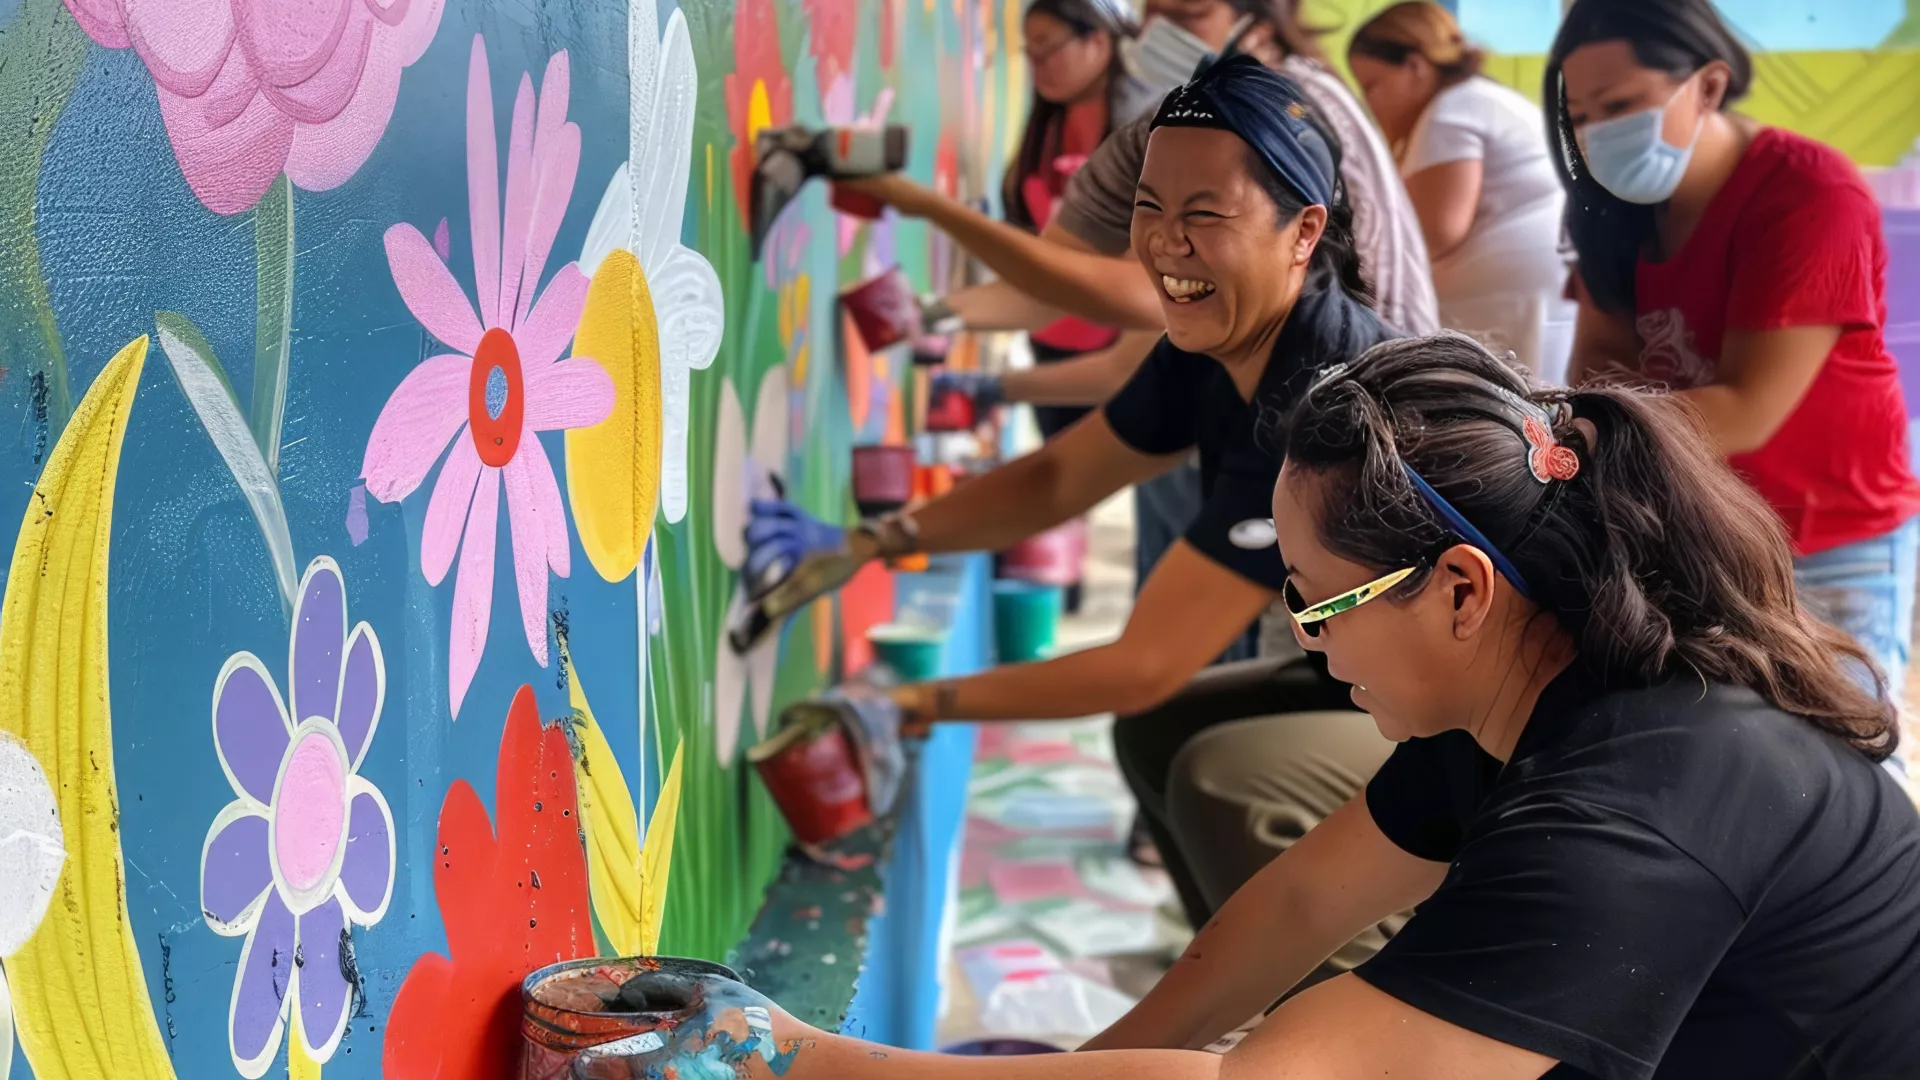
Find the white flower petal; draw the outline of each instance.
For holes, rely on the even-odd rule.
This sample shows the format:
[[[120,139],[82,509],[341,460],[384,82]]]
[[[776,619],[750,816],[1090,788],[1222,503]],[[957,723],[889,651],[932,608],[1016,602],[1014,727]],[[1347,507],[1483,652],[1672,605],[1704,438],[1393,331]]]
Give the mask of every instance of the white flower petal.
[[[768,729],[778,665],[779,645],[782,635],[776,631],[765,635],[750,651],[746,659],[746,672],[751,696],[753,721],[760,737],[765,737]]]
[[[660,64],[649,111],[643,112],[635,101],[630,116],[649,118],[644,126],[637,124],[630,129],[630,154],[634,217],[629,246],[651,279],[667,260],[673,248],[680,243],[686,193],[691,174],[693,131],[697,103],[698,77],[685,18],[677,9],[670,15],[661,39]],[[630,79],[638,80],[638,73],[630,73]]]
[[[757,393],[756,407],[752,423],[751,456],[764,473],[786,476],[789,429],[790,386],[787,365],[783,363],[769,370],[763,378]]]
[[[66,856],[55,796],[41,766],[26,746],[9,735],[0,731],[0,958],[23,947],[39,926],[49,906]],[[11,1012],[0,1011],[0,1025],[11,1025]]]
[[[741,715],[744,708],[749,674],[746,661],[735,653],[728,641],[725,628],[733,623],[730,617],[720,623],[719,637],[715,649],[716,659],[713,678],[714,726],[714,743],[717,760],[722,768],[731,767],[738,750]],[[732,607],[736,610],[745,604],[744,594],[735,589]]]
[[[629,176],[629,165],[623,162],[616,170],[605,191],[590,224],[578,263],[581,273],[590,279],[608,254],[626,245],[632,217],[633,194]]]
[[[711,506],[713,544],[723,563],[731,569],[737,570],[744,564],[746,553],[744,531],[748,518],[749,479],[747,475],[747,449],[746,426],[738,396],[731,380],[723,376],[715,430],[713,457],[713,486]]]
[[[695,252],[675,246],[658,275],[649,275],[649,285],[658,317],[661,363],[663,424],[661,494],[662,508],[669,524],[683,520],[687,509],[686,458],[690,403],[690,371],[709,367],[717,354],[724,328],[724,310],[720,284],[710,264]]]

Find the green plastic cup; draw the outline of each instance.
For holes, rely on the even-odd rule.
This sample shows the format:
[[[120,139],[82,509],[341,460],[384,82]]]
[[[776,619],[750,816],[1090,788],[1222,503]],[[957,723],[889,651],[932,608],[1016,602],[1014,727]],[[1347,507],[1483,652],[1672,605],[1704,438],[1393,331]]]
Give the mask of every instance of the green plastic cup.
[[[1002,579],[993,584],[994,625],[997,656],[1000,663],[1022,663],[1044,659],[1054,652],[1065,592],[1060,586],[1035,583],[1013,579]]]
[[[940,673],[942,649],[945,639],[943,632],[926,628],[896,624],[883,624],[869,629],[866,636],[877,657],[897,674],[903,681],[912,682],[927,681],[938,677]]]

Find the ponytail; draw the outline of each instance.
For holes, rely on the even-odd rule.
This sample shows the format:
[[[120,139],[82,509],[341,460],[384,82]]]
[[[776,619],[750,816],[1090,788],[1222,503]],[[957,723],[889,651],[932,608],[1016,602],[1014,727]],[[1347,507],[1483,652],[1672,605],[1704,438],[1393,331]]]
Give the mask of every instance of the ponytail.
[[[1577,641],[1583,663],[1617,685],[1647,684],[1681,676],[1748,687],[1776,707],[1840,737],[1872,760],[1885,759],[1897,745],[1895,713],[1877,673],[1870,693],[1848,668],[1873,672],[1871,659],[1851,637],[1813,617],[1797,599],[1790,546],[1777,514],[1724,464],[1692,410],[1670,395],[1605,384],[1579,390],[1540,390],[1468,337],[1450,333],[1382,344],[1303,396],[1288,424],[1289,464],[1326,476],[1319,534],[1329,551],[1379,570],[1420,564],[1461,539],[1409,485],[1404,462],[1489,539],[1523,579],[1535,603]],[[1515,397],[1543,413],[1556,440],[1580,454],[1580,469],[1572,480],[1536,481],[1515,418]],[[1411,592],[1425,583],[1421,573],[1401,587]]]

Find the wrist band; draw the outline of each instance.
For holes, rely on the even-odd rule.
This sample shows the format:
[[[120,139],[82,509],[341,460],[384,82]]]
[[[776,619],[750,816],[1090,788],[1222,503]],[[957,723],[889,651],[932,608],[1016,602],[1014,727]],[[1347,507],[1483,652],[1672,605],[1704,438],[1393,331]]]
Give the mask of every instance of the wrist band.
[[[877,543],[879,557],[892,558],[915,553],[919,550],[919,527],[911,514],[901,511],[862,521],[858,528],[859,532],[870,537]]]

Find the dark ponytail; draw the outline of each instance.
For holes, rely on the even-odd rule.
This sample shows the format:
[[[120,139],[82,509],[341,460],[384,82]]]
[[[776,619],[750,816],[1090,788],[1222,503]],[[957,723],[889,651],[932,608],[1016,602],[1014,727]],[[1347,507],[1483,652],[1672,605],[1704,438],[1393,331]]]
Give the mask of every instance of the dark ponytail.
[[[1721,109],[1744,98],[1752,82],[1752,58],[1718,16],[1709,0],[1577,0],[1565,17],[1548,57],[1543,87],[1548,143],[1567,196],[1566,227],[1578,254],[1580,276],[1593,302],[1604,311],[1631,316],[1635,311],[1635,273],[1639,258],[1654,234],[1655,208],[1620,200],[1592,177],[1580,152],[1569,114],[1561,68],[1566,56],[1582,46],[1600,41],[1623,40],[1630,44],[1638,64],[1683,79],[1715,60],[1726,62],[1733,72]]]
[[[1525,377],[1461,334],[1383,343],[1303,395],[1288,423],[1288,461],[1325,478],[1319,534],[1328,551],[1378,570],[1423,564],[1460,539],[1414,490],[1403,461],[1497,546],[1524,579],[1536,603],[1576,640],[1583,663],[1614,685],[1647,684],[1682,675],[1750,688],[1779,708],[1839,736],[1874,761],[1886,758],[1898,744],[1895,711],[1884,695],[1867,692],[1847,668],[1873,671],[1869,657],[1851,637],[1809,615],[1797,598],[1789,543],[1775,512],[1726,466],[1689,408],[1671,396],[1606,384],[1576,391],[1533,389]],[[1546,416],[1558,441],[1578,451],[1582,468],[1572,481],[1537,482],[1529,467],[1520,411],[1509,394],[1526,399]],[[1401,587],[1409,595],[1425,583],[1419,573]]]
[[[1335,178],[1332,203],[1327,208],[1327,224],[1311,258],[1310,278],[1339,284],[1351,297],[1370,308],[1376,306],[1375,295],[1365,276],[1353,229],[1353,211],[1341,172],[1344,150],[1337,133],[1310,107],[1305,113],[1305,119],[1322,138],[1331,154]],[[1278,220],[1283,224],[1293,222],[1308,204],[1250,145],[1247,149],[1247,167],[1276,206]]]

